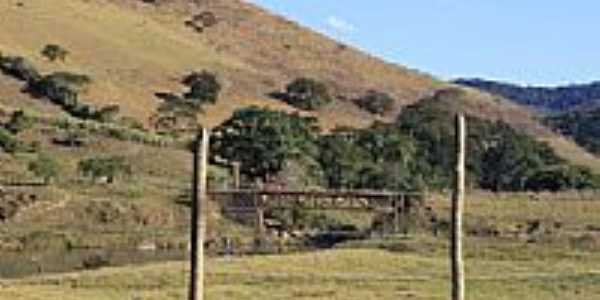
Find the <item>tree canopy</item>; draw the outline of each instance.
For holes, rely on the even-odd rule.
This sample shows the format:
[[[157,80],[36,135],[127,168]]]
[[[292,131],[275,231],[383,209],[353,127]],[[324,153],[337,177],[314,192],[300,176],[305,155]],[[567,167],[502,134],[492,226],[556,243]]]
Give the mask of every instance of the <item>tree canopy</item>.
[[[286,161],[303,156],[316,156],[318,152],[316,145],[318,131],[316,127],[316,119],[303,117],[296,114],[292,114],[255,107],[250,107],[236,111],[232,117],[222,125],[215,129],[212,144],[213,153],[219,154],[218,156],[231,162],[240,162],[242,167],[241,171],[248,176],[261,178],[266,181],[271,177],[281,171]]]

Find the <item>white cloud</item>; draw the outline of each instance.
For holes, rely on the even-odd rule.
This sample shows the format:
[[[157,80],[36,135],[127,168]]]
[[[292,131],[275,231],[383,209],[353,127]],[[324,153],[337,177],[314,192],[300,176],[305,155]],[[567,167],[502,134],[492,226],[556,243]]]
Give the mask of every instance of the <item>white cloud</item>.
[[[335,16],[330,16],[327,18],[327,22],[328,26],[335,30],[339,32],[346,33],[350,33],[355,31],[356,27],[351,23],[339,17]]]

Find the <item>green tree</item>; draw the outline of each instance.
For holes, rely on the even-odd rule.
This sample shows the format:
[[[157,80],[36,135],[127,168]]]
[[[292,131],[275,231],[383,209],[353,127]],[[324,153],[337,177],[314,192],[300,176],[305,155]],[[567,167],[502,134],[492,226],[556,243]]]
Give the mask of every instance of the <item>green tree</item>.
[[[59,176],[61,171],[61,167],[57,160],[50,156],[44,154],[40,154],[37,159],[30,162],[27,168],[37,176],[43,179],[45,184],[50,184],[52,180]]]
[[[356,131],[342,128],[320,138],[319,142],[320,150],[319,160],[330,188],[357,188],[362,186],[361,177],[361,171],[367,168],[369,161],[369,153],[359,146],[357,142],[358,136]]]
[[[290,114],[280,111],[276,111],[255,107],[251,107],[236,111],[230,119],[215,129],[212,144],[212,153],[231,162],[241,162],[241,172],[252,178],[262,178],[265,182],[281,171],[286,161],[299,158],[303,156],[316,157],[318,150],[316,143],[318,131],[316,124],[316,119],[302,117],[297,114]]]
[[[332,102],[332,98],[326,85],[323,83],[311,78],[298,78],[289,84],[286,88],[285,100],[292,106],[305,110],[317,110],[328,103]]]
[[[49,44],[44,47],[44,48],[41,53],[44,57],[46,57],[48,60],[53,61],[59,60],[64,62],[66,58],[69,53],[69,51],[62,47],[62,46],[54,44]]]
[[[220,92],[222,88],[215,74],[207,71],[200,72],[195,72],[188,75],[181,82],[190,88],[189,92],[185,94],[185,98],[197,101],[199,105],[207,103],[213,104],[217,102]]]

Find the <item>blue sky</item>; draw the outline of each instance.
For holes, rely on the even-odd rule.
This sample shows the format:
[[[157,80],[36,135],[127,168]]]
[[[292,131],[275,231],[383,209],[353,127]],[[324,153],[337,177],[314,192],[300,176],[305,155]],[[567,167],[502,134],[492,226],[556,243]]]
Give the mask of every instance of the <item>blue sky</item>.
[[[600,80],[600,1],[596,0],[369,0],[251,0],[262,6],[312,28],[393,62],[421,70],[446,79],[458,77],[480,77],[510,81],[523,84],[552,85]]]

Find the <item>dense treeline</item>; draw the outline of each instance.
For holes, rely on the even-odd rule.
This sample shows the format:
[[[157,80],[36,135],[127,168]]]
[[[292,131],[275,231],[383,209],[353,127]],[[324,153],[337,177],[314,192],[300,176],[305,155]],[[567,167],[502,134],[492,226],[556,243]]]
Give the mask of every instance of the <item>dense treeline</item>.
[[[483,90],[484,91],[500,95],[521,104],[533,107],[541,111],[548,112],[562,112],[580,106],[592,105],[593,103],[600,104],[600,82],[595,82],[588,84],[572,85],[561,87],[534,87],[524,86],[479,79],[458,79],[455,83]]]
[[[239,111],[227,122],[217,128],[213,146],[213,154],[230,161],[242,162],[242,172],[250,178],[273,179],[283,172],[289,177],[288,167],[292,161],[304,176],[314,177],[311,182],[330,188],[367,189],[391,189],[416,190],[425,188],[442,189],[450,187],[454,165],[453,156],[454,143],[453,114],[446,105],[434,97],[404,109],[394,124],[378,123],[367,129],[340,128],[324,135],[319,135],[314,119],[254,107]],[[600,179],[588,169],[572,166],[557,157],[550,147],[516,131],[506,124],[469,117],[468,155],[469,185],[475,188],[507,191],[581,189],[599,187]]]
[[[595,108],[591,109],[584,109],[576,110],[553,116],[547,117],[546,122],[547,124],[564,134],[572,137],[579,144],[588,150],[596,154],[600,154],[600,108]]]

